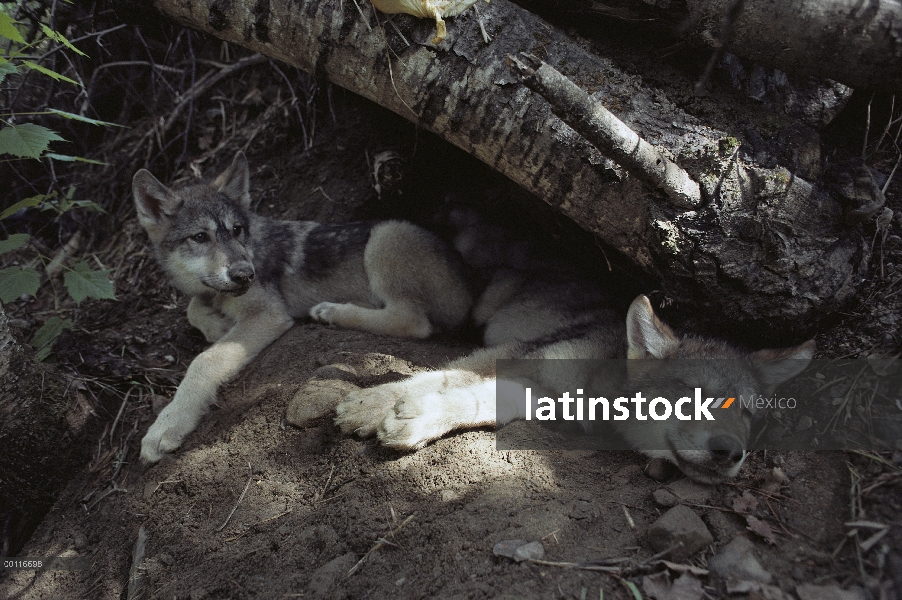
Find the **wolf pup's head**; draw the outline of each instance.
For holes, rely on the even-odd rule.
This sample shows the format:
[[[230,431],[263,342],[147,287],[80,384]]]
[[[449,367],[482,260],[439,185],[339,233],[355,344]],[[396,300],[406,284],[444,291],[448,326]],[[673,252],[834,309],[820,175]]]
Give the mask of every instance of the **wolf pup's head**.
[[[237,296],[246,293],[253,283],[255,276],[251,253],[247,247],[250,223],[249,169],[244,153],[239,151],[235,156],[231,166],[211,183],[200,183],[173,190],[162,184],[148,170],[140,169],[133,178],[133,193],[139,221],[148,234],[163,267],[172,278],[174,285],[190,296],[223,293]]]
[[[662,457],[676,464],[688,476],[703,483],[717,483],[737,475],[746,457],[753,413],[740,399],[722,409],[710,403],[708,411],[716,420],[708,420],[701,414],[696,414],[696,388],[700,389],[702,405],[710,396],[716,401],[722,398],[759,395],[770,396],[777,386],[801,373],[808,365],[815,352],[815,342],[811,340],[795,347],[747,352],[734,347],[721,340],[692,336],[679,336],[657,318],[647,297],[641,296],[632,303],[627,318],[628,356],[627,366],[631,389],[640,390],[648,402],[657,397],[670,399],[689,398],[680,408],[681,418],[673,415],[663,420],[625,421],[620,433],[637,449],[650,456]]]

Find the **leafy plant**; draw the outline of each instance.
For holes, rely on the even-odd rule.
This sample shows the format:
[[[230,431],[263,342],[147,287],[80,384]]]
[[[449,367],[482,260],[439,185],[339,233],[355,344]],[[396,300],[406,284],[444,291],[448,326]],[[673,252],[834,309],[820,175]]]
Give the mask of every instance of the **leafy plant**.
[[[53,18],[44,17],[48,21],[30,29],[17,22],[9,11],[16,10],[16,4],[0,1],[0,83],[10,83],[10,78],[31,71],[65,84],[83,87],[81,83],[48,67],[44,59],[57,51],[87,57],[85,53],[49,25]],[[32,122],[22,122],[25,117],[57,117],[98,126],[110,126],[115,124],[53,108],[32,112],[10,112],[0,115],[0,156],[6,155],[18,159],[48,159],[52,161],[102,163],[85,158],[50,151],[50,143],[67,141],[51,128]],[[40,287],[42,279],[41,266],[51,280],[51,273],[46,269],[52,260],[32,246],[22,256],[35,255],[24,264],[0,269],[0,302],[10,303],[24,296],[34,296]],[[53,271],[64,270],[63,283],[69,295],[77,304],[86,298],[115,299],[114,288],[109,278],[110,270],[93,270],[84,259],[70,268],[61,261],[53,262]],[[61,216],[74,209],[103,211],[95,202],[73,199],[75,187],[71,185],[65,193],[54,190],[18,201],[0,212],[0,222],[29,209],[54,212],[57,222]],[[65,330],[73,326],[72,320],[53,315],[43,323],[29,343],[35,348],[39,361],[47,358],[57,337]],[[0,255],[26,249],[31,239],[27,233],[13,233],[0,242]],[[29,30],[30,41],[22,34]],[[12,83],[14,88],[22,83],[17,80]]]
[[[119,126],[113,123],[93,119],[65,111],[51,108],[43,111],[17,115],[9,114],[0,118],[4,126],[0,131],[0,155],[7,154],[17,158],[50,159],[70,162],[75,161],[94,163],[99,162],[84,158],[49,152],[49,146],[52,141],[67,141],[54,131],[41,125],[29,122],[14,125],[13,118],[19,116],[53,115],[96,125],[109,126]],[[9,76],[19,73],[21,70],[31,70],[58,81],[82,87],[81,83],[44,66],[34,61],[26,51],[52,42],[61,45],[66,49],[82,56],[87,56],[60,33],[41,23],[41,35],[34,41],[28,44],[19,30],[19,24],[5,11],[7,4],[0,2],[0,42],[6,42],[7,51],[5,55],[0,57],[0,84]]]

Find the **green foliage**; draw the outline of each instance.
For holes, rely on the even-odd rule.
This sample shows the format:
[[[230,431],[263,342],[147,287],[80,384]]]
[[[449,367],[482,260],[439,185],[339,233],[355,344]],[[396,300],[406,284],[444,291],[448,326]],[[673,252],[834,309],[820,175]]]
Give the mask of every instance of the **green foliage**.
[[[56,340],[63,331],[73,328],[73,322],[68,319],[63,319],[57,316],[53,316],[48,319],[38,330],[29,342],[36,352],[36,358],[40,361],[45,360],[49,355]]]
[[[14,17],[20,5],[0,1],[0,82],[7,86],[21,85],[22,78],[30,71],[58,82],[84,87],[70,76],[56,71],[54,64],[43,59],[67,54],[66,61],[57,64],[76,64],[71,59],[88,56],[60,32],[51,27],[51,17],[44,17],[37,29],[17,23]],[[39,112],[20,112],[9,106],[6,114],[0,114],[0,160],[4,160],[4,155],[18,159],[48,159],[56,161],[105,164],[95,160],[53,152],[51,143],[67,141],[60,135],[42,124],[24,121],[21,117],[42,115],[76,121],[95,126],[111,126],[115,124],[50,107],[41,107]],[[39,290],[43,273],[40,264],[47,265],[50,259],[41,252],[36,245],[29,247],[29,234],[17,233],[0,242],[0,254],[17,251],[16,258],[29,257],[23,264],[0,269],[0,302],[13,302],[24,296],[34,296]],[[71,268],[61,265],[64,270],[63,283],[69,295],[78,303],[88,298],[115,299],[113,284],[110,280],[110,270],[92,270],[84,259]],[[0,212],[0,220],[4,220],[24,210],[33,209],[54,212],[56,220],[69,211],[78,209],[104,212],[100,206],[92,201],[74,199],[75,186],[63,191],[59,189],[20,200]],[[53,315],[45,321],[30,342],[41,361],[48,357],[56,339],[62,331],[73,326],[72,321]]]
[[[109,299],[115,299],[115,295],[112,282],[109,280],[110,270],[92,270],[85,261],[80,261],[73,269],[66,272],[64,276],[64,283],[71,297],[78,303],[86,298]]]
[[[24,199],[16,203],[9,207],[0,214],[0,220],[3,220],[25,208],[29,208],[39,206],[46,199],[56,195],[54,191],[52,194],[48,195],[41,194]]]
[[[30,236],[27,234],[23,234],[13,234],[9,236],[7,240],[0,240],[0,254],[17,249],[27,243]]]
[[[15,25],[15,21],[8,15],[0,9],[0,37],[3,37],[17,43],[24,44],[25,42]]]
[[[40,158],[49,145],[50,141],[66,141],[54,132],[42,126],[31,123],[25,123],[17,126],[8,126],[0,130],[0,154],[9,154],[22,158]]]
[[[0,83],[2,83],[7,76],[19,72],[16,66],[5,59],[0,58]]]
[[[14,301],[23,295],[34,295],[38,290],[40,283],[40,275],[34,268],[26,267],[26,268],[14,266],[0,270],[0,301],[7,303]]]

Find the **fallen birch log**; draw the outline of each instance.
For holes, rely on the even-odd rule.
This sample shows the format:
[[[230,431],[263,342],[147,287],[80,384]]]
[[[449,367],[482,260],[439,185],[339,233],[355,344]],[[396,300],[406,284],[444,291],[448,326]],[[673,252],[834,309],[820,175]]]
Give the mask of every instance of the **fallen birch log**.
[[[228,0],[155,0],[150,8],[121,0],[113,2],[126,17],[145,18],[134,10],[150,10],[322,76],[405,117],[479,158],[584,227],[661,281],[661,289],[712,317],[758,328],[759,334],[804,329],[851,298],[859,286],[870,250],[859,229],[844,224],[842,202],[818,182],[807,182],[783,167],[770,168],[756,164],[737,139],[748,127],[766,127],[759,117],[732,106],[729,99],[706,105],[705,122],[685,112],[660,90],[649,87],[531,13],[505,0],[492,0],[447,21],[447,38],[434,45],[435,22],[397,14],[390,24],[368,4],[319,0],[240,2]],[[695,209],[685,202],[676,204],[595,147],[554,114],[547,102],[521,85],[506,56],[533,53],[562,72],[658,152],[698,182],[701,200]],[[684,86],[689,98],[693,82],[687,79]]]

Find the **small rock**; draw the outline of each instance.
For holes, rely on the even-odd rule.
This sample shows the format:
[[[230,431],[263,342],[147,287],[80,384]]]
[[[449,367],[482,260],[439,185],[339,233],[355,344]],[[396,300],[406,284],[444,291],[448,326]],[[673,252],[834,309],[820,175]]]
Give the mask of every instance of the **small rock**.
[[[358,560],[354,553],[346,553],[326,563],[314,571],[312,575],[308,586],[313,598],[326,598],[333,597],[330,592],[335,585],[342,580]]]
[[[659,482],[663,482],[672,479],[678,473],[676,466],[663,458],[656,457],[650,460],[645,469],[645,474],[652,479]]]
[[[153,494],[159,486],[158,482],[153,481],[149,481],[144,484],[143,493],[143,498],[146,500],[150,499]]]
[[[569,513],[570,517],[577,520],[584,519],[590,519],[596,516],[594,509],[591,503],[583,500],[577,500],[573,505]]]
[[[522,562],[528,560],[542,560],[545,556],[545,552],[543,544],[538,541],[533,541],[517,548],[514,552],[512,559],[518,562]]]
[[[454,490],[450,489],[445,489],[441,491],[440,496],[442,502],[452,502],[460,498],[460,494]]]
[[[706,504],[710,499],[712,488],[709,486],[697,483],[687,478],[683,478],[670,484],[669,488],[681,501],[696,504]]]
[[[670,491],[665,488],[659,488],[653,492],[653,498],[656,504],[663,507],[672,507],[679,504],[679,498]]]
[[[796,586],[796,593],[800,600],[866,600],[866,595],[862,589],[855,587],[848,590],[844,590],[835,584],[831,585],[816,585],[807,583]]]
[[[312,378],[324,380],[339,380],[354,383],[356,383],[360,377],[356,369],[352,366],[340,363],[334,363],[320,367],[313,372]]]
[[[796,427],[796,431],[800,432],[804,431],[808,429],[813,425],[813,421],[811,417],[807,415],[800,418],[798,423]]]
[[[519,548],[528,544],[528,540],[517,539],[519,540],[506,540],[496,543],[493,549],[493,554],[497,556],[502,556],[508,558],[513,558],[515,551]]]
[[[754,598],[758,600],[795,600],[795,598],[789,594],[782,591],[779,587],[758,582],[748,581],[739,581],[731,579],[727,581],[726,590],[730,596],[741,594],[745,594],[750,598]]]
[[[167,566],[172,566],[175,562],[174,558],[169,554],[164,552],[159,555],[158,558],[161,563]]]
[[[772,575],[763,568],[754,553],[755,544],[745,537],[736,537],[708,561],[708,566],[722,578],[743,581],[752,581],[760,583],[770,583]]]
[[[88,539],[84,533],[79,532],[75,534],[74,539],[74,546],[77,551],[81,552],[85,550],[88,546]]]
[[[661,552],[678,544],[683,544],[672,550],[667,558],[675,562],[681,562],[713,542],[713,537],[697,514],[685,506],[679,505],[670,509],[655,522],[648,530],[648,540],[654,552]]]
[[[322,417],[333,411],[336,405],[351,392],[361,388],[351,383],[340,380],[310,380],[294,396],[289,404],[285,417],[287,423],[297,427],[305,427],[313,421]]]

